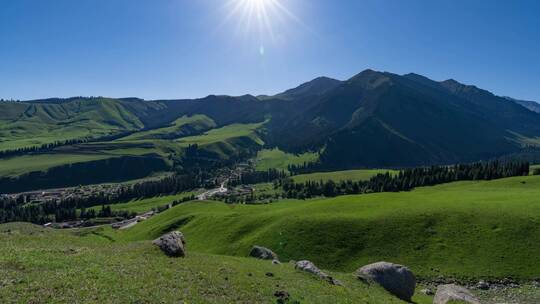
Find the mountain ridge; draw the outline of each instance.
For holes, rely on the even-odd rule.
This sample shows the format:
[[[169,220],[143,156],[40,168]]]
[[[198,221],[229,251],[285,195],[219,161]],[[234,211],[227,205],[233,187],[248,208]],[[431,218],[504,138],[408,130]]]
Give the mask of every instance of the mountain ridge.
[[[0,116],[0,139],[9,144],[9,124],[15,122],[20,124],[22,119],[37,128],[41,125],[61,131],[73,121],[100,121],[114,132],[152,129],[167,126],[181,116],[202,114],[213,120],[217,127],[238,123],[255,123],[266,121],[264,138],[267,146],[276,146],[288,152],[321,151],[321,162],[328,167],[342,167],[409,166],[474,161],[517,152],[525,145],[536,145],[536,138],[540,138],[540,114],[530,111],[516,100],[497,96],[488,91],[453,80],[435,81],[421,75],[412,73],[401,75],[367,69],[344,81],[322,76],[273,96],[253,96],[248,94],[240,96],[211,95],[196,99],[147,100],[134,97],[116,99],[96,97],[92,98],[75,97],[64,99],[56,98],[23,102],[7,102],[0,104],[4,114]],[[100,103],[107,106],[96,112],[77,112],[75,106],[91,109]],[[61,115],[60,108],[74,108],[69,117]],[[49,119],[48,113],[54,114],[63,119]]]

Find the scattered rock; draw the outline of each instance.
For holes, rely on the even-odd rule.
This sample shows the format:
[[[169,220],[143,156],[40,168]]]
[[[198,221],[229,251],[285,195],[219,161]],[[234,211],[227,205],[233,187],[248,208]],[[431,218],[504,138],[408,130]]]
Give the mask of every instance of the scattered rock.
[[[479,300],[468,290],[466,288],[453,284],[449,284],[443,285],[438,286],[433,303],[434,304],[444,304],[457,302],[461,302],[473,304],[480,304]]]
[[[306,260],[302,260],[304,261],[297,261],[295,265],[295,269],[298,269],[307,272],[311,273],[328,282],[331,284],[336,285],[342,286],[341,282],[337,280],[323,272],[310,261]]]
[[[172,232],[168,233],[153,241],[153,244],[157,245],[163,252],[169,256],[174,257],[185,257],[186,254],[185,245],[186,244],[184,236],[181,232],[177,231]]]
[[[277,260],[278,258],[276,254],[271,250],[267,248],[259,246],[253,246],[253,247],[250,253],[250,256],[253,257],[260,259],[271,260]]]
[[[488,283],[483,280],[479,281],[476,285],[476,289],[477,288],[481,290],[489,290],[490,288],[490,287],[489,283]]]
[[[428,288],[420,290],[420,294],[421,293],[425,295],[431,296],[435,294],[432,289]]]
[[[536,280],[532,282],[532,286],[536,288],[540,288],[540,281]]]
[[[414,293],[416,284],[416,279],[413,273],[406,267],[401,265],[385,262],[380,262],[372,264],[364,266],[357,270],[357,277],[362,280],[371,280],[377,283],[394,295],[403,300],[410,301]]]
[[[273,261],[272,259],[272,264],[274,265],[278,265],[282,263],[278,260],[274,259]]]
[[[265,275],[268,277],[274,277],[274,274],[271,272],[267,272]]]

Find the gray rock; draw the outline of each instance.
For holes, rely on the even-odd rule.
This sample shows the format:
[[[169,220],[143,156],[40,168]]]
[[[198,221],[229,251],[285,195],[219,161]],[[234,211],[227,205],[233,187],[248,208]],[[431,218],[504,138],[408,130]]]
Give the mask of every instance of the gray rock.
[[[468,290],[466,288],[453,284],[449,284],[443,285],[438,286],[433,303],[434,304],[444,304],[456,302],[461,302],[475,304],[480,304],[479,300]]]
[[[295,263],[295,269],[296,269],[307,272],[313,274],[326,281],[330,283],[330,284],[342,286],[342,283],[336,279],[328,275],[319,269],[315,264],[310,261],[306,260],[302,260]]]
[[[186,253],[185,244],[186,244],[184,236],[181,232],[177,231],[172,232],[168,233],[153,241],[153,244],[157,245],[163,252],[169,256],[174,257],[185,257]]]
[[[272,264],[275,265],[279,265],[282,263],[278,260],[274,259],[273,261],[272,259]]]
[[[379,284],[389,292],[401,299],[409,302],[414,294],[416,285],[416,279],[413,273],[406,267],[401,265],[385,262],[379,262],[377,263],[371,264],[364,266],[357,270],[357,276],[360,280],[367,281],[373,281]]]
[[[429,295],[428,296],[434,295],[434,294],[433,290],[429,288],[425,288],[425,289],[420,290],[420,294],[421,293],[425,295]]]
[[[490,288],[490,287],[489,283],[488,283],[483,280],[479,281],[476,285],[476,289],[477,288],[481,290],[489,290]]]
[[[278,260],[278,256],[271,250],[267,248],[259,246],[253,246],[253,247],[250,252],[250,256],[255,258],[267,260]]]

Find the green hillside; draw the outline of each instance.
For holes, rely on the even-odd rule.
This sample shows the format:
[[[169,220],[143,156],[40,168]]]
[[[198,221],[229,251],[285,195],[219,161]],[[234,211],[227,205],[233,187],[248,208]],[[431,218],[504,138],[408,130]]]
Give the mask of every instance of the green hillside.
[[[174,195],[168,195],[151,198],[143,199],[138,199],[129,201],[129,202],[110,205],[113,211],[118,211],[122,210],[134,212],[139,213],[150,211],[155,208],[161,207],[169,204],[176,200],[180,200],[184,198],[192,196],[197,194],[197,192],[188,192]],[[102,206],[97,206],[93,208],[98,211]]]
[[[126,243],[116,242],[107,236],[102,229],[89,229],[74,231],[57,231],[28,224],[13,223],[0,225],[0,242],[3,246],[0,252],[0,302],[35,303],[63,302],[74,303],[276,303],[274,292],[284,290],[290,294],[291,303],[361,303],[403,303],[377,286],[368,286],[355,279],[351,274],[331,273],[344,283],[345,287],[333,286],[308,274],[296,271],[291,264],[273,265],[268,261],[261,261],[244,257],[231,257],[199,253],[192,249],[198,240],[188,240],[188,255],[185,259],[167,257],[148,241]],[[418,296],[414,299],[419,303],[431,303],[428,297]]]
[[[51,154],[29,155],[12,158],[4,160],[0,160],[0,176],[4,177],[7,176],[17,176],[25,173],[37,171],[45,171],[50,168],[57,166],[103,159],[108,158],[108,156],[101,154],[64,154],[59,153],[55,154]]]
[[[84,143],[58,147],[53,150],[43,154],[31,154],[0,159],[0,177],[10,177],[27,175],[33,172],[43,172],[66,165],[80,164],[123,157],[159,158],[170,165],[168,155],[173,154],[181,154],[188,145],[197,144],[201,150],[207,152],[216,159],[225,159],[252,150],[256,150],[264,144],[257,132],[264,123],[252,124],[235,124],[213,129],[215,125],[211,119],[201,115],[188,117],[184,116],[176,120],[168,127],[136,132],[126,137],[110,141]],[[208,129],[211,129],[202,134],[194,136],[184,136],[187,135],[200,133]],[[28,177],[25,183],[29,183],[31,177]],[[107,182],[107,180],[101,180],[98,182]]]
[[[5,150],[38,145],[71,139],[94,138],[143,128],[143,124],[136,114],[127,109],[123,104],[115,100],[104,98],[87,98],[63,103],[0,103],[0,150]]]
[[[256,169],[260,171],[265,171],[269,169],[274,169],[283,170],[287,171],[289,165],[302,165],[305,163],[316,161],[318,157],[317,153],[308,152],[301,154],[297,155],[288,153],[282,151],[277,148],[272,149],[265,149],[258,152],[256,159]]]
[[[274,249],[284,259],[310,259],[328,269],[349,272],[364,264],[381,260],[387,260],[408,265],[421,277],[432,278],[440,276],[464,278],[512,277],[531,280],[539,273],[540,269],[535,257],[540,248],[540,176],[530,176],[483,182],[461,182],[432,187],[420,188],[408,193],[383,193],[301,201],[289,200],[267,205],[228,205],[216,202],[197,202],[181,205],[148,220],[121,234],[121,238],[127,240],[140,240],[151,239],[174,227],[179,227],[187,236],[194,250],[208,253],[244,256],[253,244],[264,245]]]
[[[209,118],[204,115],[195,115],[191,116],[183,116],[174,121],[167,127],[154,129],[147,131],[138,132],[129,136],[122,138],[121,141],[152,139],[173,139],[187,136],[202,132],[216,127],[216,124]]]
[[[358,170],[346,170],[342,171],[322,172],[318,172],[314,173],[297,175],[292,178],[297,183],[302,183],[308,181],[326,181],[331,180],[336,182],[352,180],[353,181],[367,180],[372,177],[378,174],[383,174],[387,172],[391,173],[396,172],[395,170],[379,169],[362,169]]]
[[[248,149],[264,145],[263,141],[257,132],[264,124],[265,123],[243,124],[233,124],[211,130],[201,135],[185,137],[175,140],[181,147],[186,147],[190,145],[197,145],[203,149],[214,153],[223,159],[242,152],[247,149]]]

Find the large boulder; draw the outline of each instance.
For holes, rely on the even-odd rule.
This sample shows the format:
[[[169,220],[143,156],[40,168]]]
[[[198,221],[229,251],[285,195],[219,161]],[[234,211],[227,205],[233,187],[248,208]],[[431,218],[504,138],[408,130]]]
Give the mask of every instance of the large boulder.
[[[260,259],[269,260],[278,260],[278,258],[276,254],[271,250],[267,248],[259,246],[254,246],[251,250],[249,255],[256,258]]]
[[[341,287],[342,283],[341,282],[328,275],[322,271],[313,263],[312,262],[307,260],[302,260],[304,261],[298,261],[295,265],[295,269],[296,269],[310,273],[315,275],[331,284],[336,285],[340,285]]]
[[[458,302],[463,303],[480,304],[479,300],[468,290],[466,288],[453,284],[448,284],[446,285],[442,285],[438,286],[434,299],[433,304],[442,304]]]
[[[153,244],[157,245],[163,252],[169,256],[174,257],[185,257],[186,253],[185,244],[186,244],[184,236],[181,232],[177,231],[173,231],[166,234],[153,241]]]
[[[380,285],[388,291],[403,300],[410,301],[415,291],[416,283],[416,279],[413,273],[406,267],[401,265],[385,262],[379,262],[377,263],[371,264],[364,266],[357,270],[356,276],[360,279],[366,281],[373,281]]]

